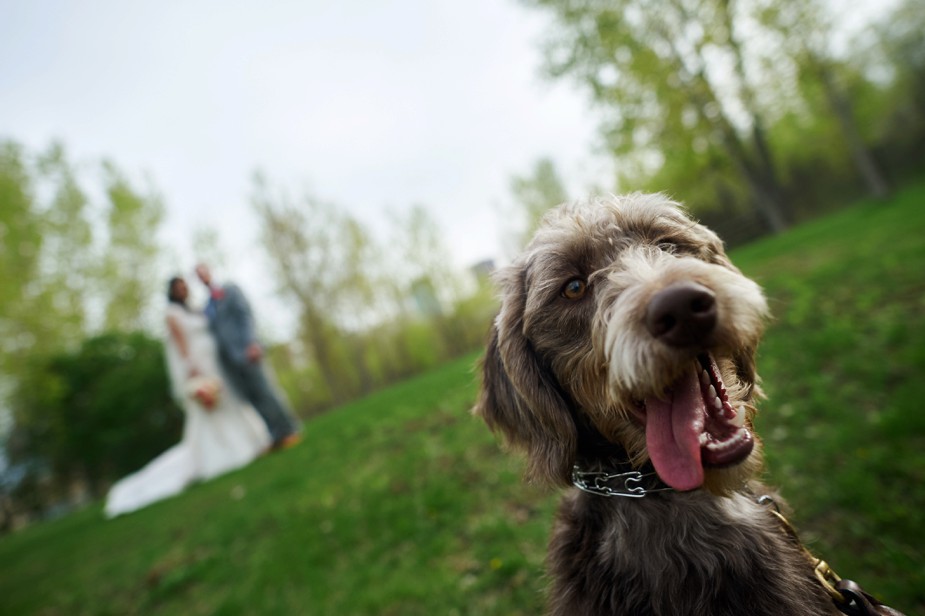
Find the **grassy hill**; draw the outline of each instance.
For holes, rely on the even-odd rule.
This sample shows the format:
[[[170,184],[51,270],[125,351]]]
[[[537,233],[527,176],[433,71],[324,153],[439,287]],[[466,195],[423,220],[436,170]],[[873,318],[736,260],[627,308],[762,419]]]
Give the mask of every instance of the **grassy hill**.
[[[193,488],[178,497],[110,522],[103,519],[98,506],[0,539],[0,614],[117,614],[525,615],[541,613],[545,540],[557,496],[522,484],[520,462],[501,452],[485,426],[467,414],[476,390],[472,356],[310,421],[301,446],[259,460],[247,468]],[[806,541],[845,577],[853,578],[906,613],[925,612],[925,340],[925,185],[917,185],[886,204],[864,204],[735,252],[734,261],[766,287],[776,317],[758,357],[768,396],[758,425],[767,448],[770,478],[797,509],[794,518]]]

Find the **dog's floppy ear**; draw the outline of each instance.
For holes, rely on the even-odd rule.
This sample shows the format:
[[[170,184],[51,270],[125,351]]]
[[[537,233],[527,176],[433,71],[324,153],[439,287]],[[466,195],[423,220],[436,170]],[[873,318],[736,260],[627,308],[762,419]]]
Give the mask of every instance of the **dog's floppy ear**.
[[[493,327],[485,356],[482,361],[483,382],[474,412],[483,418],[492,430],[500,430],[509,444],[526,452],[528,464],[527,476],[531,479],[553,484],[569,484],[577,446],[577,431],[567,404],[557,387],[555,378],[547,368],[541,365],[529,341],[523,334],[523,318],[525,295],[522,279],[506,293],[504,305]]]

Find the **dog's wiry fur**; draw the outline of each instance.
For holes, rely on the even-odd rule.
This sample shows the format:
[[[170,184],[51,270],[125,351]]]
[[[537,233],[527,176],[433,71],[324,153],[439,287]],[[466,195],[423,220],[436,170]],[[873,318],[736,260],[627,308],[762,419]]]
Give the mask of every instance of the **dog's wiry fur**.
[[[590,470],[606,469],[616,461],[640,467],[649,462],[642,400],[662,397],[702,353],[709,353],[721,375],[730,406],[746,413],[746,425],[750,427],[759,394],[754,356],[766,315],[766,304],[759,287],[732,266],[717,235],[687,217],[678,205],[661,195],[634,195],[563,205],[549,213],[524,254],[497,275],[503,300],[482,365],[483,384],[475,412],[526,456],[528,478],[552,485],[568,486],[574,464]],[[652,493],[641,499],[601,497],[572,489],[564,497],[551,536],[547,565],[550,582],[548,612],[555,615],[811,615],[838,613],[815,580],[805,557],[755,495],[769,491],[754,480],[761,469],[761,446],[755,438],[753,450],[731,467],[705,468],[700,489]],[[715,295],[716,327],[691,343],[668,345],[646,328],[646,310],[658,292],[675,284],[697,284]],[[564,286],[578,280],[576,297],[564,295]]]

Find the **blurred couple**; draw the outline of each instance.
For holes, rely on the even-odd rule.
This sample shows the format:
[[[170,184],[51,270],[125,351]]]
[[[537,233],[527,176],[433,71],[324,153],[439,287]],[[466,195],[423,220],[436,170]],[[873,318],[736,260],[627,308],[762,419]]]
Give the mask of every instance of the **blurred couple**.
[[[299,442],[298,424],[270,380],[263,358],[263,350],[256,338],[255,325],[250,306],[241,290],[235,284],[215,285],[208,265],[199,264],[194,271],[209,291],[210,298],[203,312],[197,311],[188,306],[189,289],[183,277],[173,277],[168,285],[166,358],[172,393],[186,415],[182,440],[137,472],[118,481],[109,492],[105,509],[108,518],[135,510],[178,493],[193,481],[207,479],[243,466],[266,451],[286,448]]]

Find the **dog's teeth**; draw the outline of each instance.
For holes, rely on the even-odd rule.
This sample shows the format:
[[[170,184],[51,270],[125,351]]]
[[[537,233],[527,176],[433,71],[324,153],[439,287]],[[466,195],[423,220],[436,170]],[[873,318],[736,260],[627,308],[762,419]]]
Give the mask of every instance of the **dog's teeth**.
[[[723,408],[722,402],[720,398],[719,397],[715,397],[713,403],[714,406],[716,410],[722,410]]]
[[[708,392],[709,398],[714,398],[718,397],[717,392],[714,386],[711,384],[708,389]]]
[[[710,377],[707,371],[704,368],[700,374],[700,380],[703,387],[710,385]]]
[[[741,432],[734,435],[733,437],[726,441],[710,441],[704,444],[701,437],[701,445],[707,447],[705,448],[712,452],[718,452],[727,450],[738,446],[747,438],[747,434],[745,432]]]
[[[731,420],[731,424],[735,426],[740,428],[744,426],[745,421],[746,411],[744,406],[740,406],[737,413]]]

